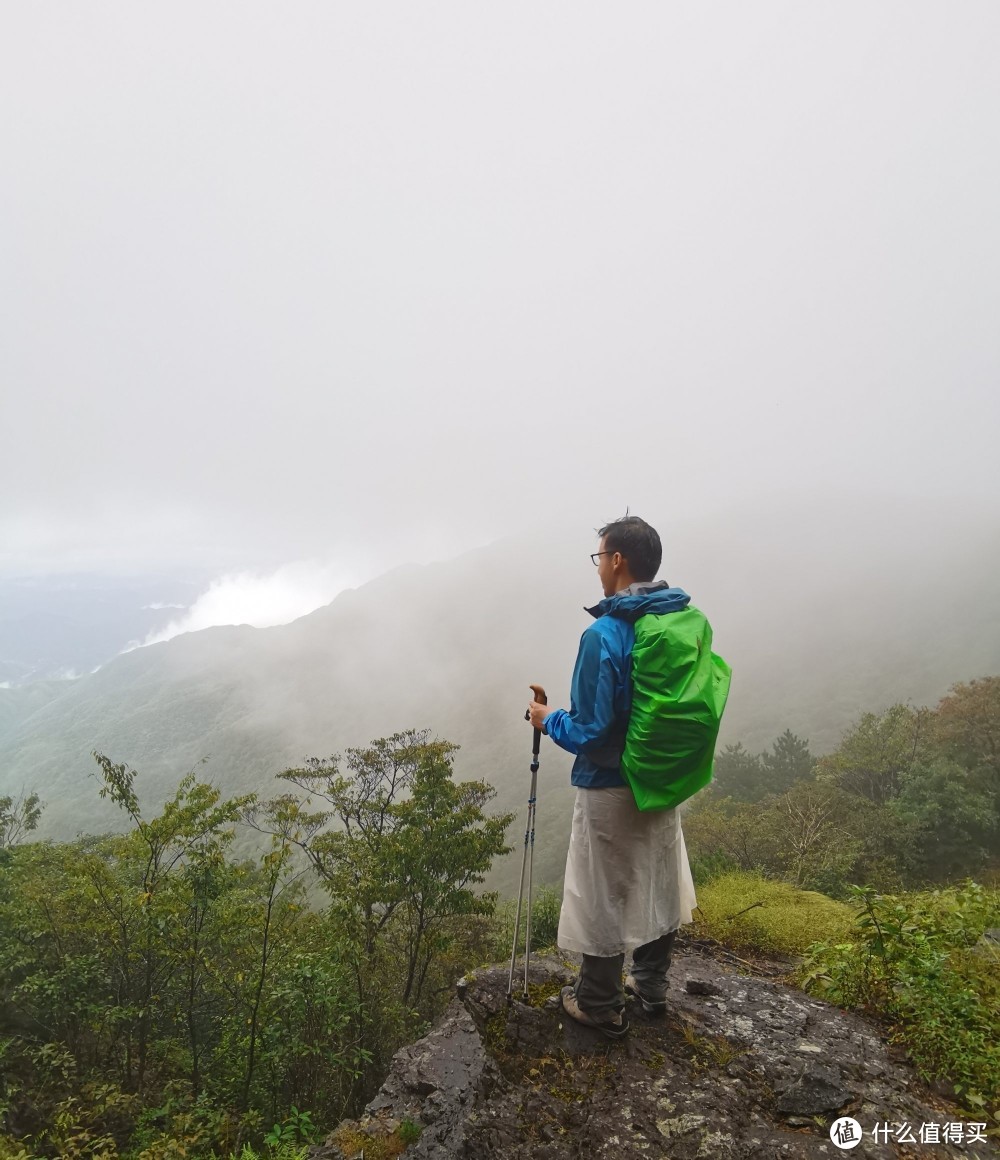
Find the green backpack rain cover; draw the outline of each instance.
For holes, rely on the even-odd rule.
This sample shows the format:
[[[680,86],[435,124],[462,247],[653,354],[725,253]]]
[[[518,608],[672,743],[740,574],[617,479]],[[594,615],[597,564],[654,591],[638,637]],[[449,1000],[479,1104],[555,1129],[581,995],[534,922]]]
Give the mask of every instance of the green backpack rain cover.
[[[702,613],[690,606],[680,611],[642,616],[635,623],[635,642],[632,654],[633,701],[621,767],[641,811],[672,808],[692,795],[711,781],[715,746],[731,680],[731,670],[724,660],[712,652],[712,629]]]

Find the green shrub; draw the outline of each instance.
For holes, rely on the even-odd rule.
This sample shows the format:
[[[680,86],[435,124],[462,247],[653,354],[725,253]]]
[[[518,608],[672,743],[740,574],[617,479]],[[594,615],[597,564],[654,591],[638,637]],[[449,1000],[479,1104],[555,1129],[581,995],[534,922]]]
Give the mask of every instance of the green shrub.
[[[722,852],[716,851],[710,853],[694,854],[690,857],[690,864],[693,880],[697,888],[703,886],[723,875],[738,870],[738,865],[732,858]]]
[[[244,1145],[240,1153],[232,1155],[232,1160],[306,1160],[308,1147],[297,1147],[287,1143],[273,1147],[269,1147],[263,1152],[257,1152],[249,1145]]]
[[[32,1160],[31,1153],[22,1146],[19,1142],[8,1137],[0,1137],[0,1160]]]
[[[309,1111],[301,1111],[293,1105],[288,1116],[280,1124],[276,1123],[265,1137],[265,1143],[273,1149],[283,1146],[295,1145],[301,1142],[310,1143],[316,1134],[316,1129]]]
[[[555,947],[556,943],[561,905],[561,892],[550,886],[544,886],[533,892],[532,907],[532,925],[531,940],[533,953]],[[510,957],[514,935],[514,921],[516,913],[516,899],[503,901],[496,909],[494,938],[492,952],[493,957],[502,961]],[[526,890],[525,901],[522,905],[518,946],[518,953],[523,955],[526,902]]]
[[[422,1125],[406,1117],[400,1124],[398,1130],[398,1134],[401,1141],[407,1146],[419,1140],[423,1130]]]
[[[799,980],[803,987],[843,1006],[855,1007],[886,1023],[891,1038],[905,1044],[919,1073],[927,1080],[942,1078],[952,1081],[971,1114],[981,1113],[994,1101],[993,1114],[1000,1116],[1000,991],[1000,955],[992,941],[982,938],[986,929],[1000,926],[1000,893],[969,881],[957,888],[881,896],[869,887],[853,887],[852,897],[859,909],[849,936],[833,942],[825,940],[813,946],[802,965]]]

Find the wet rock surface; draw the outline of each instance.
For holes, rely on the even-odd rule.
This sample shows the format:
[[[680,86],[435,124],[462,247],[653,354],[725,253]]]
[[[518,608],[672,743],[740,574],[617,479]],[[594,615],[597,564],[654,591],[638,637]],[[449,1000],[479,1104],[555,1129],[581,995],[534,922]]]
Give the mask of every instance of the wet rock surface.
[[[532,960],[527,1004],[517,983],[513,1004],[506,1003],[507,970],[495,966],[460,980],[457,995],[440,1023],[423,1039],[397,1052],[390,1075],[362,1119],[310,1151],[311,1160],[348,1160],[361,1154],[360,1141],[386,1138],[408,1119],[422,1126],[421,1136],[406,1149],[407,1158],[474,1158],[669,1157],[673,1160],[809,1160],[850,1155],[856,1158],[1000,1158],[996,1142],[920,1143],[920,1125],[963,1122],[960,1111],[924,1087],[910,1068],[897,1060],[869,1022],[779,982],[780,967],[745,972],[691,945],[674,955],[666,1016],[645,1017],[639,1005],[629,1002],[630,1035],[616,1043],[566,1017],[558,1006],[559,988],[575,979],[575,966],[569,959],[545,957]],[[840,1116],[853,1116],[864,1133],[858,1146],[846,1152],[830,1140],[830,1125]],[[898,1143],[892,1126],[908,1123],[916,1142]],[[875,1125],[890,1125],[889,1138],[872,1138]],[[397,1154],[369,1148],[366,1155]]]

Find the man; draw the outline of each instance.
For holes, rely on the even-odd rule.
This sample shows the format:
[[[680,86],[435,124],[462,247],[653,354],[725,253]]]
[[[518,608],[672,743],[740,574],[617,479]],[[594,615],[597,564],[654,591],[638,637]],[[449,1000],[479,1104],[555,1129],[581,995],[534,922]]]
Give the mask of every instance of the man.
[[[588,611],[597,619],[583,633],[572,681],[570,710],[555,709],[533,701],[529,706],[530,722],[575,756],[571,783],[577,788],[557,941],[561,948],[582,953],[583,961],[576,986],[563,988],[562,1004],[566,1014],[614,1039],[628,1031],[622,982],[624,955],[631,951],[632,963],[624,988],[638,999],[647,1013],[664,1012],[672,945],[679,925],[690,922],[696,898],[677,808],[640,812],[620,767],[632,701],[631,656],[635,636],[634,621],[646,613],[663,614],[686,608],[691,597],[655,578],[663,552],[657,531],[639,517],[627,516],[601,527],[599,551],[592,555],[606,598]]]

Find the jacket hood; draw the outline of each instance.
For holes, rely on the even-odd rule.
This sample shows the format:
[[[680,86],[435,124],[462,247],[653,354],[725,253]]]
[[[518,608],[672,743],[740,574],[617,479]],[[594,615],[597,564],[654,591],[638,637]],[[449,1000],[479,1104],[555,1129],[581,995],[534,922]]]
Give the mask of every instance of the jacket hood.
[[[660,615],[679,611],[687,607],[691,599],[683,589],[671,587],[666,581],[636,583],[586,609],[595,619],[605,615],[611,615],[633,623],[646,614]]]

